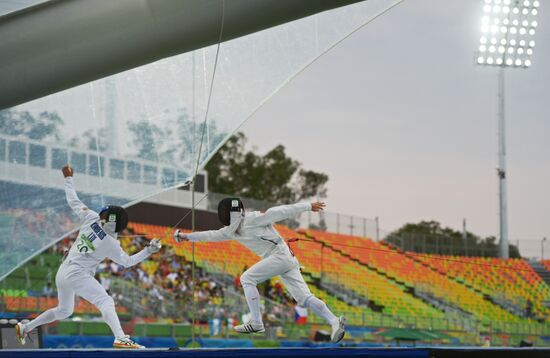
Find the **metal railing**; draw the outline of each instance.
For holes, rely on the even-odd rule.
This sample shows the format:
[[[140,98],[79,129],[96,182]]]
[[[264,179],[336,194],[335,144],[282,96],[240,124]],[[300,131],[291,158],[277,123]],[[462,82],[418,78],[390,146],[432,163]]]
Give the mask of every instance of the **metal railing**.
[[[380,229],[379,225],[378,218],[371,219],[369,218],[330,212],[326,211],[317,214],[317,213],[308,212],[296,218],[282,222],[282,224],[294,229],[299,227],[342,234],[364,237],[368,237],[377,241],[382,240],[389,232]],[[246,210],[259,211],[265,211],[270,208],[281,204],[248,198],[241,198],[245,206]],[[217,213],[217,206],[220,200],[232,195],[210,192],[208,198],[207,210]]]
[[[174,185],[178,182],[183,182],[189,179],[190,175],[185,169],[168,164],[160,164],[156,161],[146,160],[139,158],[112,157],[103,152],[82,149],[54,143],[46,143],[23,138],[0,134],[0,165],[15,164],[31,168],[40,168],[58,171],[66,164],[71,164],[76,172],[92,176],[150,186],[167,187]]]

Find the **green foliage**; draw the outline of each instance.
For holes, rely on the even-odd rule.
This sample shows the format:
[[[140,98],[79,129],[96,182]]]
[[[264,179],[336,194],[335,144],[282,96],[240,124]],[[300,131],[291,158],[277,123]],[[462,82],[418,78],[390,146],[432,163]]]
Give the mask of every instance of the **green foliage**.
[[[447,227],[442,227],[440,223],[435,221],[422,221],[416,224],[408,223],[387,236],[386,241],[406,251],[449,255],[472,256],[498,257],[499,249],[498,244],[495,237],[489,237],[483,238],[467,231],[465,236],[461,231],[457,231]],[[510,258],[520,258],[519,249],[513,245],[509,245]]]
[[[95,151],[104,152],[109,149],[108,136],[108,128],[103,127],[97,130],[95,129],[90,129],[83,133],[82,137],[86,142],[86,149]],[[69,146],[72,143],[78,143],[78,138],[74,138],[69,142]]]
[[[324,186],[328,181],[328,175],[322,173],[318,173],[313,171],[300,169],[299,174],[297,178],[297,184],[302,197],[303,198],[319,197],[322,198],[326,197],[327,191],[326,187]]]
[[[154,161],[159,159],[159,153],[156,147],[156,142],[161,143],[162,139],[164,139],[166,132],[158,126],[145,120],[135,123],[129,123],[128,128],[129,130],[134,136],[133,142],[137,149],[137,156],[143,159]]]
[[[176,115],[169,115],[161,121],[154,123],[145,119],[138,122],[133,122],[128,124],[129,131],[132,136],[132,143],[136,150],[136,156],[143,159],[156,161],[157,160],[167,163],[173,163],[180,166],[187,166],[194,169],[197,162],[197,157],[200,149],[201,155],[201,161],[205,159],[209,152],[215,149],[225,136],[226,133],[218,129],[216,122],[213,120],[208,121],[206,132],[204,123],[198,123],[190,119],[184,108],[182,109]]]
[[[327,191],[325,186],[328,180],[328,175],[301,169],[299,162],[286,155],[284,146],[279,145],[272,149],[262,156],[252,151],[246,151],[247,137],[240,131],[230,138],[220,150],[214,155],[205,168],[209,177],[209,190],[215,192],[241,196],[277,203],[289,203],[311,198],[325,198]]]
[[[29,111],[20,111],[4,110],[0,112],[0,133],[1,133],[13,136],[23,136],[33,140],[37,140],[50,139],[58,141],[60,140],[59,128],[65,123],[56,112],[42,112],[37,116],[32,115]]]
[[[206,155],[217,147],[225,137],[227,133],[219,129],[216,120],[209,120],[205,127],[204,121],[197,123],[190,118],[185,109],[182,109],[176,119],[170,123],[170,127],[176,129],[173,135],[172,146],[166,151],[173,153],[173,160],[184,161],[191,159],[195,165],[198,154],[202,141],[201,155],[201,159],[205,159]]]

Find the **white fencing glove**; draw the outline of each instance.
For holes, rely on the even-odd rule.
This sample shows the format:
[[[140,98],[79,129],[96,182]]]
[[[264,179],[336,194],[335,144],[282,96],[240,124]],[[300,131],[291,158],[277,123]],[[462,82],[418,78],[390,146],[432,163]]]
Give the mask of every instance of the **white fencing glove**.
[[[149,244],[146,248],[149,253],[152,254],[157,252],[161,249],[162,245],[160,241],[161,240],[154,238],[156,239],[152,239]]]
[[[173,235],[176,242],[179,243],[185,241],[189,241],[189,240],[186,234],[184,233],[179,229],[177,229],[174,233],[174,235]]]

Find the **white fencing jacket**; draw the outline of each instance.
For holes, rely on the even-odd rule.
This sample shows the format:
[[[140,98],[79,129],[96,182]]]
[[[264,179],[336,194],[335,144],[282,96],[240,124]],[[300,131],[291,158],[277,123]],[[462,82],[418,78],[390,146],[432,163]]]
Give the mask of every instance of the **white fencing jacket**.
[[[191,233],[186,235],[190,242],[215,242],[235,239],[259,256],[265,258],[275,251],[289,252],[287,244],[281,237],[272,224],[287,219],[295,217],[303,212],[311,210],[311,204],[307,203],[298,203],[298,204],[278,206],[269,209],[263,214],[257,211],[245,213],[231,212],[231,224],[221,229]]]
[[[125,267],[129,267],[137,264],[144,260],[150,255],[149,251],[145,249],[134,255],[130,256],[125,253],[121,247],[116,235],[110,235],[103,230],[98,213],[87,208],[79,199],[74,188],[72,177],[66,177],[64,186],[67,201],[70,207],[79,218],[81,227],[77,237],[71,248],[67,257],[64,263],[71,264],[75,264],[95,274],[96,267],[107,257],[116,263]]]

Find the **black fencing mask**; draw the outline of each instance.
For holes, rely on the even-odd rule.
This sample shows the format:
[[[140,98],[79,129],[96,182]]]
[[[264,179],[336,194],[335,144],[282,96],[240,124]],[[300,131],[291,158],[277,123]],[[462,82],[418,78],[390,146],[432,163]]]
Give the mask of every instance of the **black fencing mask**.
[[[231,221],[230,216],[230,212],[241,212],[244,210],[244,206],[242,202],[239,198],[224,198],[219,202],[218,207],[218,217],[221,223],[225,226],[229,226]]]
[[[128,216],[126,211],[123,207],[110,205],[103,208],[100,213],[100,216],[105,213],[106,213],[104,228],[108,230],[107,226],[108,227],[115,232],[118,233],[125,229],[128,223]]]

